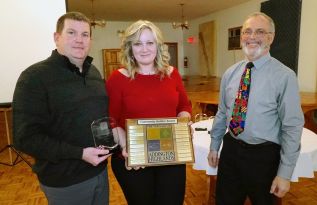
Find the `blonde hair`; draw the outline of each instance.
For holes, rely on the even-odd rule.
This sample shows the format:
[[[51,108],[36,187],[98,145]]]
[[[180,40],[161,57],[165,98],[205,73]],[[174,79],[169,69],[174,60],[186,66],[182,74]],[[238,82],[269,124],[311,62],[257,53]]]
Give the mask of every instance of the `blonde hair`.
[[[134,79],[136,72],[138,68],[138,65],[133,55],[132,48],[133,43],[139,40],[141,34],[143,30],[148,29],[153,32],[154,39],[157,46],[157,53],[154,64],[156,72],[160,74],[162,78],[169,75],[169,64],[170,56],[168,50],[168,46],[164,44],[162,33],[159,28],[149,21],[143,20],[138,20],[132,24],[126,29],[122,38],[121,47],[121,64],[126,68],[131,79]]]

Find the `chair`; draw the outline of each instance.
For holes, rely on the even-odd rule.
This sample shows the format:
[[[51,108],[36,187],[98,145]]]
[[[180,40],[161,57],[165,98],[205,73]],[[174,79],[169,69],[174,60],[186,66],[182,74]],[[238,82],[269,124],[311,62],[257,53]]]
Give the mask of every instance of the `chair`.
[[[199,113],[195,115],[195,117],[194,122],[198,122],[203,120],[207,120],[208,118],[207,114],[201,113]]]
[[[305,119],[305,123],[304,127],[316,133],[317,135],[317,109],[312,109],[314,110],[307,111],[304,115]]]
[[[204,108],[204,112],[209,116],[213,116],[216,115],[216,114],[218,110],[218,105],[208,104],[206,104]]]

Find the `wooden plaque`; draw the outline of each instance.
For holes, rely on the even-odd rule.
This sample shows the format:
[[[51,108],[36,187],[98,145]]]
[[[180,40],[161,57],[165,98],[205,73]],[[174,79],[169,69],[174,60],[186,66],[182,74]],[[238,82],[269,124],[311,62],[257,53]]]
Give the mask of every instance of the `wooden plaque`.
[[[183,164],[189,162],[194,162],[194,156],[191,136],[188,124],[188,118],[156,118],[134,119],[126,119],[127,143],[127,150],[129,154],[127,165],[130,166],[154,166],[174,164]]]

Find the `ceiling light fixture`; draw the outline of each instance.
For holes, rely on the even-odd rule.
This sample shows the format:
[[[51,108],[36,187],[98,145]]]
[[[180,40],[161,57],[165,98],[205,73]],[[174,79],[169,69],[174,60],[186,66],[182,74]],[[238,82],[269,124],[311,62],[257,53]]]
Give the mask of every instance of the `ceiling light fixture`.
[[[121,38],[124,34],[125,31],[123,30],[117,30],[117,36]]]
[[[106,21],[104,20],[96,20],[95,17],[94,10],[94,6],[93,4],[94,0],[91,0],[92,4],[91,5],[92,11],[92,15],[91,22],[90,22],[92,27],[95,28],[95,26],[105,27],[106,25]]]
[[[180,23],[173,22],[172,25],[174,29],[181,27],[181,29],[189,29],[189,25],[187,20],[186,22],[184,19],[183,8],[184,4],[182,3],[178,5],[182,6],[181,7],[181,11],[182,15],[181,18],[182,22]]]

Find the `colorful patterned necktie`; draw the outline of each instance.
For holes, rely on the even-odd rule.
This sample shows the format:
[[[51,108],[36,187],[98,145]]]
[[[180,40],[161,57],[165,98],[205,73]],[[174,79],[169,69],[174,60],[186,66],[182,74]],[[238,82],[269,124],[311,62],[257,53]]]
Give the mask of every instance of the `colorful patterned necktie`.
[[[240,84],[234,104],[232,115],[229,126],[229,128],[234,135],[236,136],[240,134],[244,131],[245,123],[246,118],[248,101],[250,89],[251,81],[251,68],[254,67],[253,62],[248,62],[244,71],[244,72],[241,77]]]

